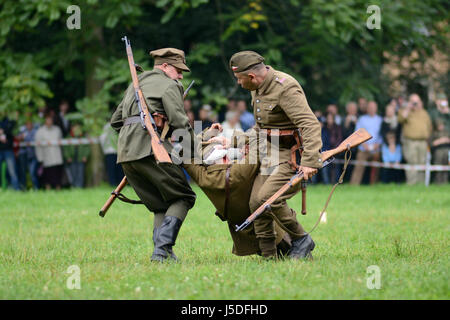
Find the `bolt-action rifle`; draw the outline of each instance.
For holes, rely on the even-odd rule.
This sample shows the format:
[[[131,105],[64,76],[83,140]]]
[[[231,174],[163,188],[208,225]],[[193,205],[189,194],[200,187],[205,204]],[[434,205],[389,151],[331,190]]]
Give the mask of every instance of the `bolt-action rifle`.
[[[150,133],[152,149],[157,162],[166,162],[170,163],[172,162],[157,133],[156,125],[153,118],[149,112],[138,81],[136,70],[143,71],[143,70],[139,65],[135,64],[130,43],[126,36],[121,39],[125,42],[129,65],[135,91],[136,100],[139,109],[141,120],[141,125]],[[122,196],[121,192],[127,183],[126,175],[116,188],[100,210],[99,215],[103,217],[116,198],[127,199],[123,201],[134,203],[141,203],[138,201],[130,200]],[[184,100],[195,81],[193,80],[183,94],[183,98]]]
[[[372,137],[364,128],[360,128],[342,142],[339,146],[334,149],[322,152],[321,154],[321,158],[323,166],[325,166],[330,163],[332,158],[336,155],[359,145],[372,138]],[[236,225],[236,231],[239,231],[243,229],[253,222],[257,217],[267,210],[269,210],[272,203],[286,192],[290,188],[295,185],[299,183],[303,180],[303,172],[299,171],[283,186],[279,190],[257,209],[240,225]]]

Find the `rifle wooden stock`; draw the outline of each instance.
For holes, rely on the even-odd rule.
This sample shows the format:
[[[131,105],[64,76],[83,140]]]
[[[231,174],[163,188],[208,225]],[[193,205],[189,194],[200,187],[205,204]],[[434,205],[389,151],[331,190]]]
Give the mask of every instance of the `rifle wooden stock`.
[[[155,130],[156,126],[152,116],[149,112],[147,105],[140,88],[137,75],[136,68],[130,43],[126,36],[121,40],[125,41],[127,56],[133,84],[136,96],[136,102],[138,105],[140,113],[143,113],[143,119],[146,129],[151,137],[151,144],[153,153],[157,162],[172,163],[171,159]]]
[[[297,184],[303,180],[303,172],[298,172],[284,185],[272,196],[249,216],[240,226],[236,225],[236,231],[239,231],[243,229],[251,223],[261,214],[266,210],[270,210],[270,205],[278,198],[284,194],[289,188]],[[334,156],[340,153],[345,151],[349,148],[355,147],[363,143],[372,138],[372,136],[368,133],[366,129],[360,128],[342,142],[339,146],[334,149],[326,151],[321,153],[322,163]]]
[[[101,217],[104,217],[109,208],[117,197],[117,193],[118,195],[126,185],[127,184],[127,180],[126,176],[125,176],[120,183],[116,188],[109,198],[103,206],[100,211],[99,214]]]
[[[334,149],[322,152],[322,162],[323,162],[332,157],[347,150],[348,146],[351,148],[355,147],[367,141],[373,137],[368,133],[366,129],[362,128],[360,128],[348,137],[342,142],[339,145],[339,146]]]

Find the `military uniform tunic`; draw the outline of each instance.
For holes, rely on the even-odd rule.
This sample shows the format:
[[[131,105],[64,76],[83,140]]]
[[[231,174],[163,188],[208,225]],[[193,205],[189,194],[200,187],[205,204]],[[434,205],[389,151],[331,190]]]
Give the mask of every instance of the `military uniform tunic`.
[[[322,167],[320,152],[322,145],[320,124],[308,104],[303,90],[297,81],[289,75],[267,66],[268,70],[265,78],[258,89],[251,92],[252,102],[256,123],[256,129],[301,129],[303,142],[303,151],[300,165],[315,168]],[[261,156],[261,172],[256,178],[252,190],[250,200],[250,208],[253,212],[287,182],[295,173],[288,162],[290,158],[290,146],[279,144],[276,158],[270,153]],[[305,231],[297,221],[295,212],[287,206],[286,200],[295,195],[301,189],[299,184],[291,188],[271,205],[271,211],[280,221],[283,225],[291,231],[291,236],[294,240],[300,237]],[[272,215],[266,212],[255,220],[255,233],[259,240],[260,248],[264,256],[271,256],[275,254],[275,235]],[[271,144],[267,141],[267,150],[271,149]],[[266,141],[259,141],[260,144]]]
[[[128,181],[144,204],[151,212],[175,216],[183,220],[190,208],[194,205],[196,196],[190,187],[185,175],[180,166],[169,163],[157,163],[151,151],[151,138],[146,130],[142,128],[141,123],[133,123],[129,125],[123,125],[126,118],[140,115],[135,98],[134,88],[131,84],[126,91],[123,99],[112,116],[111,123],[113,128],[119,131],[118,144],[118,163],[121,163]],[[183,87],[179,82],[168,77],[162,70],[155,68],[154,70],[145,72],[138,76],[140,87],[147,104],[150,114],[157,112],[167,116],[169,126],[173,129],[187,129],[193,138],[193,132],[183,106]],[[172,148],[171,142],[167,138],[162,142],[169,154]]]

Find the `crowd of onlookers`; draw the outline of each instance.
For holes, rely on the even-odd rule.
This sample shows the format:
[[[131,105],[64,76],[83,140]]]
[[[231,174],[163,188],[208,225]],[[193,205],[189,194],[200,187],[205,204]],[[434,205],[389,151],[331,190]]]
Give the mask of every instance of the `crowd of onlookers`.
[[[339,114],[341,109],[335,102],[327,105],[324,112],[314,108],[316,115],[322,126],[322,133],[323,151],[335,148],[352,133],[360,128],[364,128],[374,137],[353,151],[352,159],[362,161],[374,161],[386,164],[401,164],[422,165],[426,164],[428,154],[431,154],[431,164],[449,165],[450,129],[450,115],[448,101],[445,95],[439,93],[426,111],[421,98],[416,94],[412,94],[408,97],[400,97],[391,99],[384,109],[384,117],[379,114],[377,103],[363,98],[348,102],[345,106],[345,113]],[[190,100],[185,101],[185,109],[193,125],[195,120],[202,120],[202,130],[210,126],[214,122],[220,122],[224,130],[223,136],[231,137],[233,130],[246,131],[255,124],[253,114],[248,110],[246,101],[230,99],[226,107],[215,113],[209,104],[201,106],[196,117]],[[350,165],[344,179],[352,184],[384,182],[385,183],[406,181],[408,184],[425,183],[425,172],[421,170],[402,170],[391,168],[381,168],[362,165]],[[313,182],[332,183],[337,182],[342,172],[342,161],[336,161],[330,165],[320,170],[319,174],[313,177]],[[448,171],[437,171],[432,174],[434,183],[448,183]],[[343,160],[342,154],[337,158]]]
[[[364,128],[374,137],[354,150],[351,158],[362,161],[374,161],[389,163],[426,164],[427,155],[431,155],[431,164],[449,165],[450,129],[450,115],[447,97],[439,93],[429,108],[425,108],[419,95],[413,93],[408,97],[399,97],[391,100],[384,110],[384,117],[379,114],[377,102],[360,98],[355,102],[351,101],[341,108],[335,103],[330,103],[323,112],[313,108],[322,128],[323,151],[337,147],[342,141],[357,129]],[[45,108],[40,109],[38,115],[26,114],[20,126],[6,114],[0,114],[0,181],[4,187],[8,184],[16,190],[46,188],[77,187],[81,188],[85,186],[85,171],[91,150],[89,144],[49,145],[39,145],[38,141],[56,141],[66,138],[82,138],[86,137],[79,122],[68,119],[69,104],[63,100],[57,111]],[[185,100],[184,107],[193,128],[195,121],[201,121],[201,131],[215,122],[221,123],[223,128],[222,135],[230,138],[235,130],[245,132],[256,124],[245,100],[229,99],[227,105],[217,111],[207,104],[194,108],[191,100]],[[388,168],[381,168],[356,164],[350,165],[344,178],[352,184],[384,182],[392,182],[423,183],[425,179],[423,170],[403,170]],[[103,128],[103,132],[99,138],[103,153],[108,181],[112,185],[117,185],[123,177],[121,166],[116,164],[117,154],[117,135],[108,122]],[[342,161],[335,161],[313,177],[313,182],[332,183],[337,182],[342,172]],[[448,171],[433,172],[433,182],[438,183],[448,183]],[[37,145],[19,147],[20,142],[33,142]],[[337,158],[343,160],[343,154]]]
[[[445,95],[439,94],[426,111],[422,100],[418,94],[413,93],[406,98],[402,97],[392,99],[385,107],[384,116],[379,115],[377,102],[361,98],[356,102],[348,102],[345,106],[345,115],[340,115],[336,104],[332,103],[327,106],[325,115],[319,111],[315,112],[322,125],[322,132],[323,150],[335,148],[354,131],[360,128],[364,128],[374,137],[358,147],[353,154],[353,159],[361,161],[376,161],[385,164],[396,164],[425,165],[427,161],[427,155],[431,155],[431,164],[449,165],[450,129],[450,117],[448,101]],[[382,168],[358,164],[354,166],[350,166],[345,179],[356,185],[364,182],[372,184],[381,181],[386,183],[393,182],[401,182],[405,180],[408,184],[425,183],[425,170],[402,170],[390,168]],[[320,178],[323,183],[337,182],[342,170],[342,165],[338,162],[320,170],[320,174],[312,179],[316,181]],[[433,173],[434,183],[448,183],[448,171],[437,171]]]
[[[23,120],[23,125],[17,126],[17,119],[12,119],[6,115],[0,115],[0,182],[4,188],[8,182],[14,190],[24,190],[31,188],[59,189],[63,187],[72,187],[83,188],[85,184],[85,175],[86,167],[91,151],[89,144],[42,144],[38,142],[57,142],[67,138],[80,139],[86,137],[80,122],[68,119],[69,105],[65,100],[59,106],[58,111],[47,108],[40,109],[37,116],[27,112]],[[117,135],[110,125],[106,124],[100,137],[100,142],[103,152],[108,180],[111,185],[118,185],[123,177],[122,167],[116,164],[117,154]],[[21,142],[25,142],[25,146],[19,146]],[[26,145],[35,141],[36,145]]]

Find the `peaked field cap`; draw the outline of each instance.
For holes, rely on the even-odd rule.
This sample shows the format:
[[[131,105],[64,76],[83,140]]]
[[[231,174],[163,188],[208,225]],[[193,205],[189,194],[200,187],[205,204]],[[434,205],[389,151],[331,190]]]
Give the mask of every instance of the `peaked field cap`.
[[[151,51],[150,50],[150,55],[154,58],[156,66],[162,64],[167,63],[184,71],[190,72],[190,70],[186,64],[185,55],[184,51],[179,49],[173,48],[163,48]]]
[[[245,71],[246,70],[250,68],[251,66],[264,62],[264,58],[259,54],[253,51],[242,51],[236,53],[230,58],[229,65],[232,71],[236,73]]]

